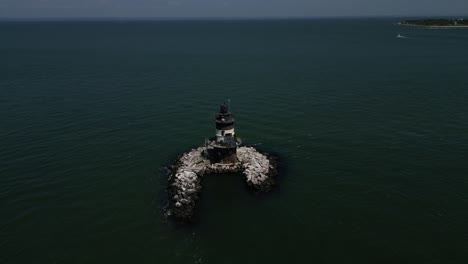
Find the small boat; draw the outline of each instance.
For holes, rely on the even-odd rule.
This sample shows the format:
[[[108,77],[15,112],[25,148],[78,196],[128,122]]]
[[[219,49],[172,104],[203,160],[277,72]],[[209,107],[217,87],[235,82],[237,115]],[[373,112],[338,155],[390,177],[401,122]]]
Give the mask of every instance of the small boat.
[[[404,35],[403,37],[400,33],[395,37],[400,38],[406,38]]]

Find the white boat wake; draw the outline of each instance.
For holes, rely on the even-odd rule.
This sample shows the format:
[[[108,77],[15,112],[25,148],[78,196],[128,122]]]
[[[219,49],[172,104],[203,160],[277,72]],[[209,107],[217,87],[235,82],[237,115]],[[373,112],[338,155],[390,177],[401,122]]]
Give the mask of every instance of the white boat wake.
[[[404,36],[400,34],[399,34],[395,37],[400,38],[409,38],[405,36]]]

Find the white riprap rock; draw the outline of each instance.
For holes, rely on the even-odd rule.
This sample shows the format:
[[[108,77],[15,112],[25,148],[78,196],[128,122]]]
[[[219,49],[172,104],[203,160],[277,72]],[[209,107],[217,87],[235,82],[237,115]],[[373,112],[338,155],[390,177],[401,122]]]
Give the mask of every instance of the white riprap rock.
[[[246,178],[247,184],[261,190],[268,190],[273,183],[273,173],[269,158],[265,155],[259,152],[253,147],[240,147],[237,151],[237,156],[244,168],[243,174]]]

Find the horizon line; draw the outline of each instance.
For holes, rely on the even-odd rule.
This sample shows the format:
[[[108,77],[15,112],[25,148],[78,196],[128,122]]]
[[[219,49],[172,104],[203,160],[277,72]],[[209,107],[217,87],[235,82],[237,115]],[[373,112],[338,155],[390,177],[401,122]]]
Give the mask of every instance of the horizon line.
[[[371,18],[377,19],[378,18],[387,19],[394,18],[468,18],[468,15],[394,15],[359,15],[335,16],[331,15],[329,16],[275,16],[241,17],[167,17],[92,17],[33,17],[29,18],[23,17],[0,17],[0,21],[107,21],[180,21],[184,21],[197,20],[201,21],[206,20],[301,20],[308,19],[312,20],[317,19],[348,19]]]

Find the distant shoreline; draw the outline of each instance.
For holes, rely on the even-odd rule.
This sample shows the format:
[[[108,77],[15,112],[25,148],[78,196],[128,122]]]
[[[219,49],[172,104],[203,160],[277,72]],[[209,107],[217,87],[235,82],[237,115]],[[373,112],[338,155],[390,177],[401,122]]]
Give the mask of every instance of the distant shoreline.
[[[456,25],[446,26],[428,25],[411,24],[405,23],[398,23],[397,25],[401,26],[414,27],[434,28],[468,28],[468,25]]]
[[[468,28],[468,19],[463,19],[459,18],[461,19],[428,19],[410,20],[406,20],[398,22],[397,24],[401,26],[423,27],[426,28]]]

